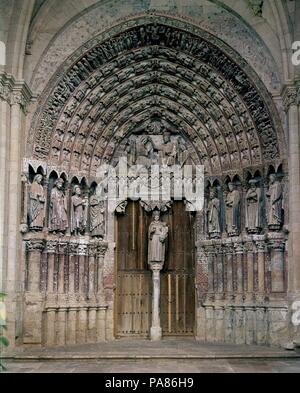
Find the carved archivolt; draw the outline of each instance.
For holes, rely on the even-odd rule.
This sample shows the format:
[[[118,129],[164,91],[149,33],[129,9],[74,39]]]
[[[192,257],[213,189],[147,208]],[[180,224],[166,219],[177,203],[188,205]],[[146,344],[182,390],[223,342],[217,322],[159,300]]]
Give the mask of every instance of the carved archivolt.
[[[111,161],[121,143],[127,140],[136,128],[145,130],[153,118],[158,118],[178,133],[191,144],[191,153],[194,162],[203,163],[208,174],[219,174],[226,171],[258,166],[278,162],[282,153],[278,136],[275,111],[265,94],[264,88],[253,83],[245,71],[219,48],[204,39],[181,30],[160,24],[150,24],[143,27],[136,27],[99,44],[90,50],[65,72],[51,92],[39,115],[34,121],[31,132],[33,136],[32,153],[35,159],[46,161],[69,172],[75,172],[94,177],[100,165]]]

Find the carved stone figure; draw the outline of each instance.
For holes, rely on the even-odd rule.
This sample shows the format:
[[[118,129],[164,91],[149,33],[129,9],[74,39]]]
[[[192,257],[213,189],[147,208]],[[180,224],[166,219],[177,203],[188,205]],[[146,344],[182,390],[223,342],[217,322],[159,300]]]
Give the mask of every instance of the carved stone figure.
[[[246,195],[246,228],[249,233],[258,233],[261,228],[261,216],[260,212],[261,202],[261,189],[257,185],[257,180],[253,179],[249,181],[250,187]]]
[[[71,233],[76,235],[84,233],[86,225],[86,216],[87,202],[86,198],[82,198],[82,194],[81,189],[79,185],[75,185],[74,188],[74,194],[71,199]]]
[[[210,238],[219,238],[221,234],[220,223],[220,201],[217,196],[217,191],[215,190],[211,190],[210,193],[210,199],[208,205],[208,231]]]
[[[52,232],[64,232],[67,230],[68,226],[67,205],[67,201],[63,189],[64,181],[60,177],[55,183],[53,188],[51,192],[50,201],[50,211],[49,230]]]
[[[269,198],[269,202],[268,223],[269,229],[274,230],[279,230],[282,224],[282,209],[283,191],[281,183],[276,179],[276,174],[270,174],[270,186],[267,195]]]
[[[169,132],[165,132],[163,135],[163,144],[159,152],[161,165],[171,166],[175,164],[176,163],[177,153],[177,145],[175,142],[171,141],[170,134]]]
[[[262,15],[262,10],[264,1],[262,0],[248,0],[249,5],[252,9],[255,16],[257,16],[261,17]]]
[[[158,262],[163,264],[165,260],[166,249],[165,251],[165,246],[168,235],[168,225],[160,220],[160,213],[157,209],[153,213],[153,220],[149,227],[149,234],[148,257],[148,263]]]
[[[136,151],[136,164],[138,165],[142,165],[148,168],[149,167],[151,166],[153,153],[153,144],[151,140],[148,136],[142,136],[141,138],[137,140],[135,149]]]
[[[30,189],[29,200],[30,198],[29,215],[29,225],[32,230],[42,230],[44,225],[45,211],[45,198],[44,189],[42,185],[43,176],[39,174],[35,176],[35,177]]]
[[[238,236],[240,231],[240,207],[241,199],[240,192],[236,189],[236,185],[233,183],[229,183],[228,185],[229,191],[227,195],[226,202],[226,222],[227,232],[229,236]]]
[[[95,194],[90,198],[90,228],[91,236],[96,237],[103,239],[105,234],[105,204],[102,191],[103,191],[101,183],[96,188]]]

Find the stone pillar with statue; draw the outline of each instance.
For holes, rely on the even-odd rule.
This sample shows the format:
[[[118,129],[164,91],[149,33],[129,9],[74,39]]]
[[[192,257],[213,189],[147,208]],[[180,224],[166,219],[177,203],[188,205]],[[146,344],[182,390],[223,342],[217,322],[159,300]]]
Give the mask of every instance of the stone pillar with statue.
[[[161,221],[160,217],[160,213],[157,209],[153,213],[153,220],[149,227],[148,256],[148,260],[149,266],[152,272],[153,285],[152,306],[152,322],[150,332],[150,337],[152,341],[159,341],[162,337],[162,329],[160,323],[160,310],[159,306],[160,298],[160,272],[162,269],[165,261],[166,247],[166,242],[168,235],[168,227],[165,223]]]

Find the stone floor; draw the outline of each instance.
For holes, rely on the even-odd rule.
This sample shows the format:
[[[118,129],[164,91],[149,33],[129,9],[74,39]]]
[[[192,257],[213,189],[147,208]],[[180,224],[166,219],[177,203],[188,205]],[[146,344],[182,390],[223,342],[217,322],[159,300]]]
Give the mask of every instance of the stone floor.
[[[300,359],[288,360],[270,360],[254,359],[250,360],[232,359],[188,360],[176,360],[172,359],[158,360],[116,360],[112,359],[106,360],[76,360],[54,361],[8,361],[5,363],[8,370],[7,373],[108,373],[106,374],[115,373],[169,373],[173,374],[184,373],[300,373]]]
[[[158,343],[154,343],[146,340],[120,340],[108,343],[48,349],[29,349],[21,351],[17,351],[13,354],[7,355],[5,362],[9,373],[159,373],[163,372],[170,373],[238,373],[242,372],[261,373],[300,373],[300,354],[293,351],[288,351],[278,348],[255,346],[235,346],[227,344],[202,344],[191,339],[179,340],[164,340]]]

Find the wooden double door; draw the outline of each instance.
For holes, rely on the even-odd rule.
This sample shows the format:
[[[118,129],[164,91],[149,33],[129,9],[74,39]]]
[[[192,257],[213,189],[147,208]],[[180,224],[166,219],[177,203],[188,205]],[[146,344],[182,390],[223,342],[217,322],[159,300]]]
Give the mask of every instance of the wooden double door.
[[[148,251],[148,229],[152,218],[152,214],[147,214],[138,202],[129,202],[125,215],[117,217],[116,228],[117,291],[116,292],[115,337],[133,336],[142,337],[148,337],[150,332],[152,299],[152,274],[148,267],[147,259]],[[192,215],[186,211],[183,202],[174,202],[171,209],[162,215],[161,219],[167,223],[169,228],[169,234],[166,246],[166,260],[161,275],[160,313],[163,336],[193,336],[195,325],[195,263],[194,220]]]

